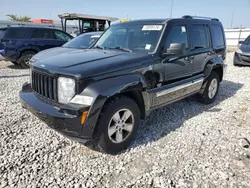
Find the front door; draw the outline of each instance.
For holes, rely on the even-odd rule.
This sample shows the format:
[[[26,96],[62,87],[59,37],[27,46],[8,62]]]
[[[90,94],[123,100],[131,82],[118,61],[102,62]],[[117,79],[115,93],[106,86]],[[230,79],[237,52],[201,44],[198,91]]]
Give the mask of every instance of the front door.
[[[169,48],[171,43],[184,43],[186,47],[184,54],[180,56],[165,56],[167,57],[163,60],[163,64],[165,71],[165,77],[164,81],[167,82],[171,82],[175,80],[178,80],[183,79],[187,77],[192,76],[193,71],[192,58],[189,54],[188,34],[186,25],[174,25],[170,30],[165,43],[165,50]]]

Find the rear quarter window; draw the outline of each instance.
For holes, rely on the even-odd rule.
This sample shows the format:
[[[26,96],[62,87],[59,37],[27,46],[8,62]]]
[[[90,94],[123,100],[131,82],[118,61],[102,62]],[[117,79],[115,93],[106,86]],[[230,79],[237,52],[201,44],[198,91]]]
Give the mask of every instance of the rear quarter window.
[[[28,38],[29,33],[29,29],[25,28],[11,28],[7,30],[6,33],[5,37],[15,39],[21,39]]]
[[[0,38],[1,40],[4,36],[6,31],[6,29],[0,29]]]
[[[211,25],[211,32],[213,47],[216,48],[220,48],[225,46],[225,43],[223,30],[221,26],[217,25]]]

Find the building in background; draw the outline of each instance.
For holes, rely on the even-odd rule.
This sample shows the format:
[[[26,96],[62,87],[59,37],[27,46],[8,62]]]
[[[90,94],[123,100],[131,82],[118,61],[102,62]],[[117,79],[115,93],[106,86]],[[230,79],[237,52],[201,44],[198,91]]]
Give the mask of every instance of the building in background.
[[[36,20],[31,20],[31,22],[36,23],[49,24],[54,24],[54,20],[44,19],[34,19]]]

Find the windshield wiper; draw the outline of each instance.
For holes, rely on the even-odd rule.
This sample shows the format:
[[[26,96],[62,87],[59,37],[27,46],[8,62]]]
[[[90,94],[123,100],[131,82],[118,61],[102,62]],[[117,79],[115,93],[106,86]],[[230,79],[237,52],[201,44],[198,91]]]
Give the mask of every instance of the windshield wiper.
[[[123,48],[119,46],[116,47],[108,48],[110,49],[115,49],[128,52],[132,52],[132,50],[125,48]]]

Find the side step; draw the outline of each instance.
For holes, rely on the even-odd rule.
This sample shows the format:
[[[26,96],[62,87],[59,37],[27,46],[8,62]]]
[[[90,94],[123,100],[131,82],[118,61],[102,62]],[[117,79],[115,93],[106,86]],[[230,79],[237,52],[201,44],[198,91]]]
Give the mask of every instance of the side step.
[[[204,75],[202,74],[193,77],[163,86],[162,87],[153,89],[147,92],[151,95],[152,102],[151,100],[152,107],[154,107],[167,103],[171,103],[177,101],[186,97],[192,94],[199,92],[202,86],[204,79]]]

